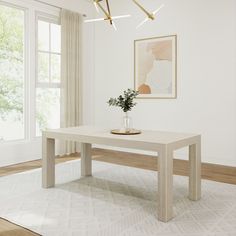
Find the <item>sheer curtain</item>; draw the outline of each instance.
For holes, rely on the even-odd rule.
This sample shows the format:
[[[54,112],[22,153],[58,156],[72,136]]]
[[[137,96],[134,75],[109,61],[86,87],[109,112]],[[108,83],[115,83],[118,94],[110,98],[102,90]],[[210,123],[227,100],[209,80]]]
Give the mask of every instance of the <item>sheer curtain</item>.
[[[77,126],[81,124],[80,114],[81,96],[80,60],[80,27],[81,29],[80,20],[80,14],[63,9],[61,11],[61,47],[61,98],[61,128],[68,127]],[[61,142],[60,147],[60,154],[67,154],[76,152],[78,148],[76,142],[67,141],[65,142]]]

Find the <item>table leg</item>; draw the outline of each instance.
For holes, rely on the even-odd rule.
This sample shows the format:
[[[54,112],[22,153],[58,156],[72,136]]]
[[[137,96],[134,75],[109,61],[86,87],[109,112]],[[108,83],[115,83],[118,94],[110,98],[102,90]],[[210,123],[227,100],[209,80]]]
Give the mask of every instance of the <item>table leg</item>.
[[[196,144],[190,145],[189,148],[189,162],[190,166],[189,183],[189,199],[194,200],[199,200],[201,197],[201,140],[199,139]]]
[[[173,218],[173,151],[167,148],[169,147],[165,145],[159,153],[158,164],[158,208],[159,206],[158,213],[158,219],[161,221],[166,222]]]
[[[45,188],[54,187],[55,183],[55,141],[56,140],[45,137],[43,137],[42,140],[42,187]]]
[[[82,143],[81,146],[81,176],[83,177],[87,176],[91,176],[92,174],[92,165],[91,144],[86,143]]]

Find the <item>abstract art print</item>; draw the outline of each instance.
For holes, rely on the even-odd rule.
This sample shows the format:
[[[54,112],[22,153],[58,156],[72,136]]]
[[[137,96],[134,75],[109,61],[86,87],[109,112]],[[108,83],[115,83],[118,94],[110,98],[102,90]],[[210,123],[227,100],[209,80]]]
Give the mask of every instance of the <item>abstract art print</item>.
[[[177,37],[175,34],[170,36],[159,37],[153,38],[135,40],[134,45],[134,59],[135,63],[134,80],[135,90],[139,90],[139,94],[138,98],[176,98],[177,94],[177,77],[176,73],[177,57],[177,48],[176,50]]]

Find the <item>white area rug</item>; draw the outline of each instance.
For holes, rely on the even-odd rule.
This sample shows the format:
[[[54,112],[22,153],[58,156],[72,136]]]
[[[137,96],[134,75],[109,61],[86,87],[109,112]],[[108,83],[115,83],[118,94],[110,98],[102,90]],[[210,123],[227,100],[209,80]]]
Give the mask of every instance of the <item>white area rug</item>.
[[[157,221],[157,172],[93,161],[93,177],[79,179],[80,173],[80,161],[72,161],[57,165],[56,172],[57,188],[47,189],[41,189],[41,169],[26,172],[0,178],[0,216],[43,235],[47,236],[91,236],[95,235],[108,236],[155,236],[159,235],[164,236],[201,236],[236,236],[236,186],[208,181],[203,181],[202,191],[203,195],[201,200],[197,202],[190,201],[187,197],[188,187],[188,177],[174,176],[174,206],[175,218],[167,224]]]

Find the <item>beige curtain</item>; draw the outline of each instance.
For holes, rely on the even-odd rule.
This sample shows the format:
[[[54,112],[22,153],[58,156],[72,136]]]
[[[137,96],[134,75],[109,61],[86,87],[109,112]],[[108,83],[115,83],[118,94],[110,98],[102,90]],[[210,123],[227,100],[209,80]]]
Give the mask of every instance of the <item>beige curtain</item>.
[[[61,50],[61,114],[61,127],[71,127],[80,125],[80,106],[81,102],[80,83],[80,23],[80,15],[77,13],[62,9],[61,14]],[[73,153],[77,151],[77,144],[74,142],[61,142],[60,147],[60,154],[64,154]]]

